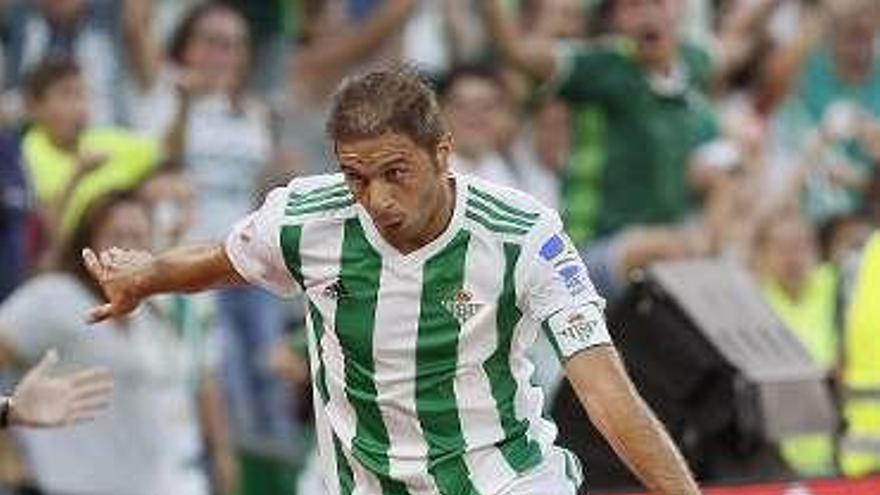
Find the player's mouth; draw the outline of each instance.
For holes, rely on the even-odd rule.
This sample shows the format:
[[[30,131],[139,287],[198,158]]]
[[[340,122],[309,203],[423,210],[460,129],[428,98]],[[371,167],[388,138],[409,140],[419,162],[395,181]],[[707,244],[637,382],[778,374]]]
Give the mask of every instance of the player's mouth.
[[[379,227],[383,230],[388,231],[393,231],[398,229],[404,224],[404,219],[400,217],[389,217],[377,219],[377,223]]]

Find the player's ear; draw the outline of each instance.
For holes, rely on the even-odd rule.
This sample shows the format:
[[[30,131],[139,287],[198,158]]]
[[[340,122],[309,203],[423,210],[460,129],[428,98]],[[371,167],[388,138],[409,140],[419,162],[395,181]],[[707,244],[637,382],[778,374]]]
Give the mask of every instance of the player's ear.
[[[436,147],[435,157],[436,163],[439,169],[438,172],[445,175],[449,172],[450,166],[450,162],[454,148],[454,140],[451,133],[446,133],[440,139]]]

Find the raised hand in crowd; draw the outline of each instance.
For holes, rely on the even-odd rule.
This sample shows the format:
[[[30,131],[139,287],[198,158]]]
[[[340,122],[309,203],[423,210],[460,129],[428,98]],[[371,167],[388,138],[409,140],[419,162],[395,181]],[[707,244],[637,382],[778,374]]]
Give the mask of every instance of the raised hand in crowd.
[[[100,368],[90,368],[75,372],[56,376],[52,373],[59,360],[58,353],[54,350],[49,350],[39,363],[30,370],[16,387],[11,397],[7,399],[8,415],[8,423],[15,426],[37,427],[41,428],[69,426],[92,420],[109,405],[113,388],[113,381],[108,371]]]

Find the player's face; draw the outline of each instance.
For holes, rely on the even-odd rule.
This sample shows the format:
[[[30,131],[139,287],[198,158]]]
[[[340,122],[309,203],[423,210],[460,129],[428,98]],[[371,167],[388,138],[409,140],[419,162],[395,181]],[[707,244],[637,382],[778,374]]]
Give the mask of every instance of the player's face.
[[[448,160],[451,149],[451,138],[447,137],[431,152],[420,146],[405,134],[389,133],[379,137],[336,143],[336,150],[341,170],[355,198],[369,214],[377,228],[388,242],[399,249],[406,251],[417,249],[432,239],[436,224],[450,205],[453,196],[448,193]]]

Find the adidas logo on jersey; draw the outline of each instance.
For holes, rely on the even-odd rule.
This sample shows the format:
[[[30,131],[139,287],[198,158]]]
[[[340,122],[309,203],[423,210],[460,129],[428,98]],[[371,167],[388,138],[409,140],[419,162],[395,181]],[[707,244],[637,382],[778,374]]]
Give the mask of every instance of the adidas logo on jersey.
[[[459,290],[453,296],[442,301],[442,305],[451,315],[461,325],[478,313],[484,304],[473,301],[473,296],[470,292],[463,290]]]
[[[341,281],[339,279],[333,283],[327,286],[322,292],[323,296],[329,299],[337,300],[337,301],[348,297],[348,293]]]

